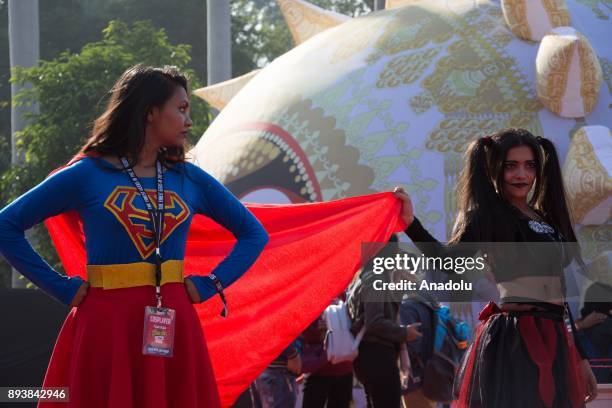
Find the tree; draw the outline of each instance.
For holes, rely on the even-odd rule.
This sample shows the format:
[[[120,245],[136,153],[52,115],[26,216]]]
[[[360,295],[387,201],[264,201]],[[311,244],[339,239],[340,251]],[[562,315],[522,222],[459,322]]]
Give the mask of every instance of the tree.
[[[195,88],[202,85],[191,69],[186,68],[190,60],[189,46],[184,44],[174,45],[170,43],[164,30],[155,28],[150,22],[136,22],[130,27],[121,21],[112,21],[103,31],[102,41],[86,44],[79,53],[62,52],[58,58],[48,61],[41,61],[38,67],[16,69],[13,81],[20,83],[32,83],[32,88],[19,93],[14,103],[24,104],[39,103],[40,109],[39,114],[30,114],[30,122],[19,134],[19,147],[25,151],[26,159],[25,164],[11,167],[0,178],[0,202],[9,202],[45,178],[51,170],[67,162],[85,141],[93,121],[104,109],[109,89],[125,69],[137,63],[159,66],[167,64],[179,66],[191,79],[191,86]],[[205,103],[197,98],[192,96],[192,114],[194,121],[190,142],[194,143],[207,127],[210,120],[210,114]],[[35,233],[39,244],[37,249],[52,265],[61,270],[56,254],[51,245],[45,229],[39,226]]]
[[[237,76],[248,72],[258,67],[262,67],[277,57],[285,53],[293,47],[293,41],[276,0],[233,0],[231,4],[232,28],[232,38],[233,42],[232,55],[233,75]],[[350,16],[356,16],[370,12],[373,8],[373,0],[310,0],[308,1],[323,8]]]
[[[191,45],[190,60],[187,65],[201,78],[206,78],[206,0],[183,0],[176,6],[172,5],[166,0],[39,0],[40,37],[40,58],[44,60],[52,60],[65,51],[77,54],[85,44],[101,40],[101,31],[114,19],[120,19],[128,24],[132,24],[137,21],[150,20],[155,27],[164,28],[170,42]],[[8,1],[0,0],[0,148],[7,142],[9,149],[0,149],[0,175],[6,168],[2,164],[10,162],[10,100],[11,96],[9,81]]]

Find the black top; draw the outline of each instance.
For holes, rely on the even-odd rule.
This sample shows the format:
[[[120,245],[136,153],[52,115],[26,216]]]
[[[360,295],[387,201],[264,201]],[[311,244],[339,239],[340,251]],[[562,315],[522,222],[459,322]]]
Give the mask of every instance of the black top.
[[[487,254],[492,252],[492,259],[487,259],[491,264],[497,282],[508,282],[518,277],[533,276],[557,276],[562,277],[563,268],[569,264],[570,259],[561,242],[564,242],[563,236],[556,229],[545,222],[534,220],[522,214],[516,214],[516,222],[514,228],[514,242],[494,243],[482,243],[477,241],[473,226],[469,224],[457,244],[443,245],[432,236],[422,225],[416,217],[405,232],[420,250],[428,257],[447,257],[472,256],[479,250]]]
[[[510,281],[518,277],[531,276],[560,276],[563,287],[565,280],[563,268],[571,262],[570,257],[562,244],[565,240],[562,234],[553,227],[547,223],[531,219],[516,209],[516,220],[514,231],[514,242],[530,244],[513,246],[508,243],[499,243],[493,256],[497,259],[493,263],[492,271],[497,282]],[[405,232],[420,250],[428,257],[446,257],[471,256],[481,247],[481,243],[477,243],[473,225],[468,225],[458,244],[444,245],[435,239],[422,225],[416,217]],[[571,314],[568,308],[575,343],[582,358],[587,358],[584,350],[577,337]],[[566,307],[550,304],[549,307],[560,308],[560,312]],[[518,255],[515,250],[523,250]],[[466,245],[464,243],[475,243]]]

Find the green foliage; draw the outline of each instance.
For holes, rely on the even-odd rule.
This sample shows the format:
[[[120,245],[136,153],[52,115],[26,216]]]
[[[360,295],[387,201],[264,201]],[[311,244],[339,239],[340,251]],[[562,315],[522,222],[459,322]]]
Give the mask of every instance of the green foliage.
[[[231,2],[232,32],[233,43],[232,52],[233,72],[234,76],[240,75],[262,66],[291,49],[294,45],[291,35],[276,1],[272,0],[234,0]],[[312,3],[326,9],[350,16],[356,16],[370,12],[373,8],[373,0],[308,0]]]
[[[44,60],[54,60],[63,52],[78,53],[87,44],[101,40],[102,31],[112,20],[119,19],[127,24],[147,20],[152,22],[153,26],[164,29],[171,44],[190,44],[191,48],[189,53],[191,58],[186,66],[194,71],[199,78],[206,78],[206,0],[182,0],[174,5],[165,0],[39,0],[40,58]],[[0,139],[5,138],[10,145],[10,100],[11,96],[9,80],[8,1],[0,0]],[[10,150],[0,150],[0,161],[6,157],[10,160]],[[6,169],[0,166],[0,175]]]
[[[138,63],[157,66],[176,65],[190,77],[192,89],[201,85],[191,69],[186,68],[190,60],[190,47],[184,44],[174,45],[170,43],[164,30],[155,28],[150,22],[136,22],[131,27],[121,21],[112,21],[103,31],[103,40],[86,44],[79,53],[62,52],[58,58],[48,61],[41,61],[38,67],[16,69],[12,80],[20,84],[32,84],[31,88],[25,88],[16,98],[15,103],[21,105],[38,104],[38,113],[28,114],[29,123],[18,135],[18,146],[25,154],[25,164],[8,168],[0,178],[0,202],[9,202],[45,178],[51,170],[67,162],[85,141],[94,119],[104,110],[109,89],[126,68]],[[210,114],[205,103],[196,97],[192,97],[192,116],[195,123],[190,134],[198,136],[190,138],[192,143],[203,133],[210,120]],[[57,259],[43,228],[39,228],[37,232],[38,250],[58,268]]]

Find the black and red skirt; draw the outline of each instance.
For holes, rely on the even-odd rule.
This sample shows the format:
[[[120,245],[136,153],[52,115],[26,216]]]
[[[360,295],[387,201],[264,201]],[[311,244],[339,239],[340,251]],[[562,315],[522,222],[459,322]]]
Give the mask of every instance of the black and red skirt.
[[[491,302],[480,312],[479,318],[481,322],[476,331],[474,339],[463,359],[455,380],[455,393],[457,400],[453,406],[457,408],[576,408],[585,406],[586,386],[578,367],[580,360],[575,344],[564,323],[564,307],[546,304],[544,308],[524,312],[502,311],[495,303]]]

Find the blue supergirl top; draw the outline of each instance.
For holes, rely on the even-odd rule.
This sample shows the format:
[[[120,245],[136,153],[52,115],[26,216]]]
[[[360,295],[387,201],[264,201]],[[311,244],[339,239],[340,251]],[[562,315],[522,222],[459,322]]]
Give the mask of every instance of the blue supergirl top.
[[[47,218],[75,209],[82,219],[88,265],[126,264],[137,262],[155,263],[155,243],[151,233],[151,223],[143,200],[125,172],[102,158],[86,157],[52,175],[0,211],[0,252],[14,268],[40,288],[65,304],[69,304],[83,281],[80,277],[67,277],[56,272],[34,250],[25,238],[24,231]],[[225,288],[238,279],[254,262],[268,241],[268,235],[260,223],[240,201],[212,176],[191,163],[181,163],[164,170],[165,209],[164,230],[160,249],[164,260],[183,260],[188,232],[194,214],[203,214],[229,230],[238,239],[230,254],[212,270]],[[206,277],[190,275],[203,301],[217,293],[212,280]],[[139,177],[140,182],[155,203],[156,177]]]

